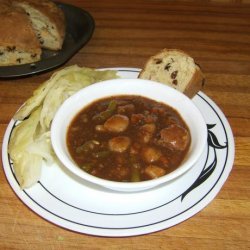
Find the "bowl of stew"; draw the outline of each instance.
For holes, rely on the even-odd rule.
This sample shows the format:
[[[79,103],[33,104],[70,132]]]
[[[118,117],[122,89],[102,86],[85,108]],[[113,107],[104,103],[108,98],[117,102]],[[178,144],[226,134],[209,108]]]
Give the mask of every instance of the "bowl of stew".
[[[114,79],[93,84],[81,90],[67,99],[58,110],[51,125],[51,139],[53,148],[57,156],[66,168],[79,177],[84,180],[109,189],[126,192],[132,192],[150,189],[174,180],[185,173],[197,162],[203,151],[207,140],[207,128],[201,112],[188,97],[172,88],[162,84],[148,80],[136,79]]]

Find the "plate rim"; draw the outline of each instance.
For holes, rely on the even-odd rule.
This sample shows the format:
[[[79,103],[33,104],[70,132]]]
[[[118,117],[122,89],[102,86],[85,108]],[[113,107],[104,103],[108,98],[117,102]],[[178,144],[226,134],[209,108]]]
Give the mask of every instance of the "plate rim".
[[[139,228],[129,229],[125,229],[116,231],[111,229],[100,229],[91,230],[89,228],[84,230],[69,227],[71,226],[66,227],[46,218],[33,209],[27,204],[23,201],[21,197],[16,192],[14,187],[12,182],[11,184],[5,172],[4,159],[6,160],[6,147],[4,147],[4,143],[6,144],[6,139],[7,130],[10,129],[11,120],[6,131],[4,135],[2,154],[2,158],[4,171],[6,178],[9,184],[14,192],[29,209],[47,221],[60,227],[76,232],[99,236],[109,236],[113,237],[132,236],[146,234],[166,229],[170,227],[160,228],[154,225],[148,226],[146,230],[144,228],[143,233]],[[209,102],[212,107],[218,109],[215,111],[219,112],[218,117],[220,119],[222,119],[221,123],[226,126],[225,131],[229,132],[229,138],[228,138],[231,142],[230,146],[231,154],[229,154],[231,167],[226,176],[222,180],[220,179],[218,180],[222,181],[222,184],[216,186],[217,190],[211,195],[211,193],[205,203],[205,205],[200,203],[196,204],[196,209],[185,219],[177,218],[176,222],[172,226],[176,225],[185,220],[188,219],[200,211],[211,202],[218,193],[223,186],[229,175],[233,166],[234,157],[235,149],[233,134],[229,124],[226,118],[223,113],[217,105],[208,97],[204,93],[200,92],[198,94],[201,98],[205,98],[207,102]],[[129,72],[133,71],[135,73],[139,73],[140,69],[136,68],[115,67],[113,68],[103,68],[100,70],[112,69],[125,72]],[[100,234],[100,230],[103,232]],[[225,165],[229,162],[227,161]]]

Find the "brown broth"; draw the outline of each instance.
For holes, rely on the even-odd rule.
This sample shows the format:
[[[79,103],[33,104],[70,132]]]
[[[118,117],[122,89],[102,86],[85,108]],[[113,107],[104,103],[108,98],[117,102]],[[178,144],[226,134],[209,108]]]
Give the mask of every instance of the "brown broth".
[[[143,181],[159,177],[175,170],[183,160],[188,150],[191,139],[189,129],[177,111],[165,104],[144,97],[128,95],[130,96],[116,96],[95,101],[83,109],[75,116],[70,125],[67,134],[67,145],[72,158],[80,168],[97,177],[110,180],[124,182]]]

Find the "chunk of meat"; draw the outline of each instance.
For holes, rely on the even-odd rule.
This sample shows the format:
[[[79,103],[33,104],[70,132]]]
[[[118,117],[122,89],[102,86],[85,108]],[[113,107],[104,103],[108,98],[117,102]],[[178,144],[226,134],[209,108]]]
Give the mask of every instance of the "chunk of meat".
[[[145,117],[144,121],[146,122],[144,123],[153,123],[157,122],[158,118],[155,114],[147,114]]]
[[[162,154],[161,151],[153,147],[147,146],[149,147],[144,147],[141,151],[141,156],[143,160],[147,163],[151,163],[156,162],[160,158]]]
[[[121,153],[126,151],[129,147],[131,143],[131,139],[129,137],[125,136],[118,136],[113,138],[108,141],[109,148],[111,151]]]
[[[146,115],[140,114],[132,114],[131,117],[131,123],[137,125],[144,124],[145,116]]]
[[[159,165],[160,165],[165,168],[168,168],[170,164],[170,162],[168,158],[166,156],[162,155],[159,159],[158,163],[159,161]]]
[[[122,105],[117,107],[117,111],[119,114],[130,113],[130,114],[134,113],[135,108],[134,104],[124,104],[126,105]]]
[[[152,138],[156,130],[156,125],[153,123],[149,123],[151,124],[146,124],[142,126],[138,129],[138,132],[137,137],[140,142],[144,143],[148,143]]]
[[[138,113],[136,114],[132,114],[131,117],[131,123],[137,125],[141,125],[147,123],[155,123],[158,119],[158,117],[154,114],[148,113],[144,114]]]
[[[164,123],[167,127],[168,126],[175,124],[179,124],[179,122],[177,118],[173,116],[167,116],[164,121]]]
[[[121,165],[117,165],[119,166],[112,167],[110,170],[109,175],[108,173],[109,178],[108,179],[119,181],[123,181],[121,180],[128,179],[129,181],[129,175],[130,171],[128,167]]]
[[[112,116],[107,120],[106,121],[103,126],[106,131],[111,132],[118,133],[123,132],[128,128],[129,122],[129,118],[127,116],[118,114],[116,114]]]
[[[116,154],[114,157],[114,165],[125,165],[127,161],[127,158],[125,154]]]
[[[156,165],[151,165],[153,164],[149,165],[145,168],[145,174],[151,179],[155,179],[160,177],[166,174],[166,170]]]
[[[189,145],[191,140],[189,132],[184,128],[176,124],[173,124],[168,127],[161,130],[160,133],[160,138],[157,142],[158,144],[171,149],[174,150],[182,151],[186,150]]]
[[[165,108],[157,106],[156,106],[152,108],[152,113],[162,116],[164,116],[166,112]]]
[[[130,154],[139,154],[141,148],[141,144],[135,142],[135,143],[132,144],[130,148]]]

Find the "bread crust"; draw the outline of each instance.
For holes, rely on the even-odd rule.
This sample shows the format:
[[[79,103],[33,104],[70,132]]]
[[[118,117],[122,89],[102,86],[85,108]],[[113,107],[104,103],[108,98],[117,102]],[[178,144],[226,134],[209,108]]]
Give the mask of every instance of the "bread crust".
[[[192,98],[203,88],[204,82],[205,79],[203,74],[199,67],[197,65],[196,70],[192,78],[187,85],[185,90],[186,91],[182,92],[190,98]]]
[[[151,65],[155,64],[156,60],[160,60],[166,56],[167,54],[171,54],[182,55],[182,56],[192,58],[190,55],[183,51],[178,49],[167,49],[165,48],[156,54],[150,57],[145,63],[143,68],[139,74],[138,78],[147,79],[151,80],[150,73],[148,70]],[[201,70],[198,65],[195,64],[195,62],[194,62],[194,66],[195,68],[192,77],[188,83],[186,84],[185,88],[182,92],[190,98],[194,97],[198,91],[202,89],[204,81],[204,76]],[[171,87],[171,84],[167,84],[170,85]]]
[[[20,9],[16,8],[10,8],[4,12],[0,13],[0,18],[1,22],[0,29],[0,46],[13,47],[13,46],[17,48],[22,49],[27,51],[41,54],[41,50],[40,45],[35,33],[25,12]]]
[[[40,12],[49,19],[51,23],[53,23],[58,33],[60,41],[60,45],[57,49],[61,49],[65,36],[65,17],[63,12],[54,2],[47,0],[12,0],[13,5],[17,6],[21,6],[18,4],[26,4],[39,11]]]

